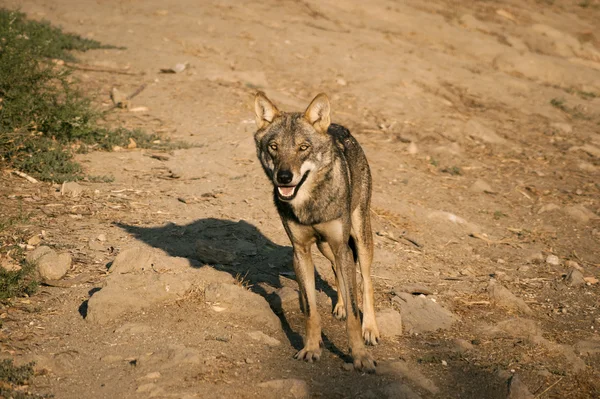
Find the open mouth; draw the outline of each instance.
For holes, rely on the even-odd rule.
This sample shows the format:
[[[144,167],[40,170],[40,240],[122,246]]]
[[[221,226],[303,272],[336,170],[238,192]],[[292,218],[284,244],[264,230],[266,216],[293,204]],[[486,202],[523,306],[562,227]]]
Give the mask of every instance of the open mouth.
[[[278,197],[282,200],[287,201],[294,199],[299,189],[306,179],[310,171],[307,171],[303,176],[300,181],[297,185],[289,186],[276,186],[277,188]]]

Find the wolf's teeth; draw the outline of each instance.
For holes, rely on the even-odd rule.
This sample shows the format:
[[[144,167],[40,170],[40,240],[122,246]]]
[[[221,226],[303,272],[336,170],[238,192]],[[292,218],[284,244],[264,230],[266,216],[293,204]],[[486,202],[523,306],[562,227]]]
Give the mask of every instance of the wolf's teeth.
[[[293,195],[296,185],[291,187],[278,187],[278,190],[281,195],[285,197],[289,197],[289,196]]]

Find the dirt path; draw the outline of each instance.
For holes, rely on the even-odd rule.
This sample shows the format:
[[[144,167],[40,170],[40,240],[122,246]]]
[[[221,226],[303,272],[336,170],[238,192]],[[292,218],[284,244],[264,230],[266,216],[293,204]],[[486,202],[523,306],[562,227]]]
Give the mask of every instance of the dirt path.
[[[24,207],[34,215],[26,228],[33,235],[45,230],[44,244],[73,255],[73,266],[61,287],[44,287],[39,294],[4,312],[0,349],[22,361],[36,359],[40,371],[32,390],[62,398],[109,398],[304,397],[476,398],[506,398],[508,380],[513,374],[538,398],[600,398],[600,283],[600,167],[600,5],[599,1],[375,2],[328,1],[202,2],[32,0],[25,3],[9,1],[33,18],[45,18],[67,30],[127,49],[95,51],[80,56],[83,65],[125,71],[129,74],[83,71],[75,74],[101,107],[107,107],[112,86],[128,94],[144,83],[148,86],[131,104],[144,110],[109,112],[106,122],[142,129],[194,145],[154,157],[154,152],[135,149],[78,156],[90,175],[115,177],[113,183],[81,183],[85,191],[76,197],[61,196],[55,187],[3,175],[0,202],[10,209]],[[324,258],[316,257],[326,346],[321,363],[305,364],[291,359],[301,342],[302,318],[293,297],[296,287],[291,270],[291,249],[270,198],[270,187],[255,158],[252,98],[257,89],[263,90],[285,110],[302,110],[318,91],[330,94],[333,121],[348,126],[366,150],[374,177],[373,213],[376,247],[374,270],[378,311],[394,309],[404,314],[404,334],[395,337],[393,330],[373,352],[380,365],[377,375],[361,375],[343,368],[346,347],[344,326],[329,317],[332,274]],[[423,315],[407,316],[408,306],[430,306],[452,314],[453,325],[437,331],[420,330]],[[209,268],[198,254],[197,242],[225,251]],[[106,266],[125,253],[133,269],[120,272]],[[175,74],[159,73],[180,63],[189,63],[185,71]],[[586,280],[564,277],[574,267]],[[143,255],[126,251],[141,246]],[[164,286],[171,293],[157,299]]]

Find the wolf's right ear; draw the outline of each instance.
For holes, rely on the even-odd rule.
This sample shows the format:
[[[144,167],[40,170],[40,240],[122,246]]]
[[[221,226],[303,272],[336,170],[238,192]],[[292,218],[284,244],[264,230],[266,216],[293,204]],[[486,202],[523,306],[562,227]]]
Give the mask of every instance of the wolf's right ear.
[[[259,130],[260,129],[270,124],[279,113],[278,109],[272,103],[266,96],[264,92],[258,91],[255,97],[255,104],[256,124]]]

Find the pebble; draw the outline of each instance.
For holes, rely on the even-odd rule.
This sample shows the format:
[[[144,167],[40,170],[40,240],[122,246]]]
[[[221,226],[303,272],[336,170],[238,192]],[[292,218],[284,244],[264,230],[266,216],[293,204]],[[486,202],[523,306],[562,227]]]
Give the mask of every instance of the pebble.
[[[565,278],[566,283],[570,286],[573,287],[581,286],[586,284],[586,282],[584,278],[584,275],[578,270],[574,268],[571,268],[567,274]]]
[[[565,266],[569,268],[573,268],[581,272],[584,272],[584,269],[575,261],[571,260],[567,260],[565,263]]]
[[[555,255],[548,255],[546,258],[546,263],[551,265],[556,266],[560,265],[560,259]]]

